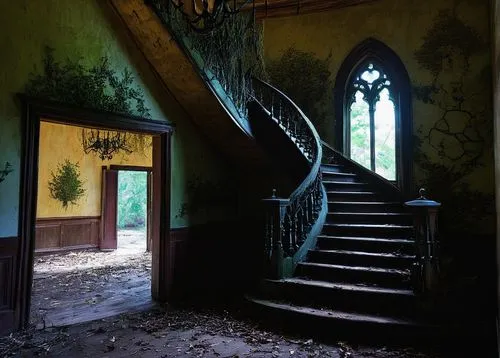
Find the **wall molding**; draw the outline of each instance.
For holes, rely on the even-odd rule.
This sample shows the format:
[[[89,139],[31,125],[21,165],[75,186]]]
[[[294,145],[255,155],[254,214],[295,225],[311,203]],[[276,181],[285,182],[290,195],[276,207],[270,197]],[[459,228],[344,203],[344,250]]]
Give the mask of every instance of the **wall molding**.
[[[101,216],[79,216],[77,217],[61,217],[39,218],[36,220],[35,231],[35,253],[44,253],[80,249],[97,248],[99,247],[101,227]]]

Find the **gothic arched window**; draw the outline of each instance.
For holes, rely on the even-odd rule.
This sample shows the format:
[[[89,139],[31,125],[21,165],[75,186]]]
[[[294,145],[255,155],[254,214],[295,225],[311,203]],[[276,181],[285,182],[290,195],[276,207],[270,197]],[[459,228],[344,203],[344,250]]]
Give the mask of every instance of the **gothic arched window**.
[[[336,107],[336,145],[345,155],[363,166],[388,180],[393,182],[405,192],[410,190],[412,165],[411,160],[412,140],[411,89],[407,72],[403,64],[394,52],[385,45],[375,39],[368,39],[353,50],[348,56],[342,65],[337,76],[335,89]]]

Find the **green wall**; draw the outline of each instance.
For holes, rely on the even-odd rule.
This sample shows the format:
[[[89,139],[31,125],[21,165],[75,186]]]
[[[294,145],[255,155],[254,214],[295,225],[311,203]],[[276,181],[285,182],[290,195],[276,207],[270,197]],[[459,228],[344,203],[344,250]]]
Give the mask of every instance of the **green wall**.
[[[332,143],[335,119],[334,110],[333,89],[337,72],[345,58],[355,46],[370,37],[382,41],[397,53],[407,68],[414,89],[413,104],[413,123],[415,138],[415,196],[418,185],[427,186],[431,197],[443,202],[442,221],[447,228],[458,232],[477,231],[491,235],[495,230],[494,207],[494,184],[492,142],[490,3],[486,0],[381,0],[376,2],[327,12],[281,18],[272,18],[264,20],[264,50],[267,65],[279,63],[282,54],[291,48],[329,65],[331,89],[316,102],[320,113],[326,112],[321,124],[321,135]],[[435,93],[426,92],[432,84],[439,90]],[[315,73],[309,69],[305,69],[302,73]],[[463,102],[459,103],[458,97],[463,97]],[[463,148],[468,152],[462,157]]]
[[[172,96],[163,88],[117,18],[103,1],[89,0],[60,1],[56,0],[33,1],[22,0],[14,2],[0,1],[0,21],[2,28],[0,35],[0,46],[2,52],[0,62],[0,170],[6,161],[10,162],[14,169],[0,185],[0,237],[16,236],[18,232],[20,173],[20,119],[21,108],[14,94],[23,91],[31,72],[41,72],[45,45],[55,49],[54,55],[58,61],[81,59],[82,63],[89,66],[97,63],[102,56],[108,56],[112,67],[120,73],[125,68],[132,70],[136,83],[144,92],[147,106],[151,109],[151,118],[158,120],[167,120],[176,124],[173,142],[172,207],[172,227],[186,226],[220,218],[233,210],[227,202],[219,205],[219,210],[198,210],[181,216],[176,215],[185,202],[190,200],[190,182],[199,176],[212,183],[226,182],[226,167],[218,161],[218,156],[190,123],[182,109]]]

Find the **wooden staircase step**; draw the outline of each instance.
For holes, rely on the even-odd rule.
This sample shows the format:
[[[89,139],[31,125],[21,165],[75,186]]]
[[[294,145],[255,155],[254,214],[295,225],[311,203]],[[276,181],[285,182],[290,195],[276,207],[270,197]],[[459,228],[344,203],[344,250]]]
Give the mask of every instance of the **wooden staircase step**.
[[[328,224],[328,223],[324,225],[326,226],[333,227],[338,227],[359,228],[380,228],[392,230],[392,229],[396,230],[397,229],[404,229],[406,230],[414,228],[410,225],[384,224],[353,224],[349,223],[341,224]]]
[[[286,313],[290,313],[311,319],[317,324],[321,324],[324,330],[325,319],[331,323],[342,323],[344,328],[348,328],[344,324],[355,324],[354,326],[373,329],[388,329],[387,333],[392,332],[398,328],[417,328],[420,330],[427,330],[434,326],[429,325],[420,322],[414,319],[406,318],[402,318],[385,315],[366,314],[353,312],[348,312],[323,308],[314,308],[306,306],[286,303],[281,301],[256,298],[247,296],[247,299],[263,307],[271,308],[275,311],[281,311],[281,314]],[[359,335],[359,331],[352,327]],[[307,327],[313,327],[313,325]]]
[[[412,222],[412,215],[408,213],[392,212],[381,212],[383,213],[369,212],[365,213],[361,212],[329,212],[327,215],[327,223],[356,223],[360,224],[364,223],[366,224],[373,223],[382,224],[380,223],[389,224],[406,224],[410,225]]]
[[[327,191],[328,201],[345,201],[356,202],[375,201],[380,200],[378,193],[370,191],[333,191],[329,190],[331,191]]]
[[[260,290],[262,297],[289,302],[294,302],[294,304],[305,305],[312,307],[333,308],[337,310],[350,311],[355,311],[365,313],[383,313],[409,317],[415,315],[418,311],[416,296],[411,290],[353,284],[306,279],[296,277],[279,280],[265,280],[261,283]]]
[[[362,223],[364,224],[342,223],[325,223],[322,230],[322,234],[336,235],[339,236],[363,236],[384,238],[385,237],[394,237],[407,238],[412,235],[413,226],[392,224],[370,224]]]
[[[322,165],[321,168],[322,173],[332,173],[345,172],[345,166],[340,164],[331,164],[327,165]]]
[[[316,280],[334,282],[363,283],[387,287],[398,287],[405,288],[409,287],[409,271],[376,267],[358,266],[339,265],[310,262],[302,262],[297,265],[296,275],[299,277],[304,277]]]
[[[392,212],[405,210],[402,204],[398,202],[386,201],[363,201],[341,200],[328,200],[328,207],[330,212],[364,212],[362,213],[374,212],[378,213],[383,212]]]
[[[410,268],[415,258],[411,255],[388,253],[357,251],[333,249],[334,250],[309,250],[308,262],[324,263],[329,264],[355,265],[364,266],[373,266],[386,268],[405,269]]]
[[[318,235],[317,248],[323,250],[347,250],[371,252],[393,253],[410,254],[414,252],[414,241],[400,238],[380,238],[356,236],[345,236],[325,235],[323,234],[319,236]]]
[[[325,187],[327,191],[333,190],[342,191],[366,191],[367,188],[369,188],[369,184],[364,182],[347,182],[332,180],[323,180],[322,182]]]
[[[341,291],[352,292],[368,293],[372,294],[391,295],[402,296],[410,298],[415,298],[415,294],[412,290],[408,289],[400,289],[388,287],[383,287],[344,283],[312,280],[308,280],[300,278],[295,277],[293,278],[288,278],[280,281],[292,284],[299,284],[308,286],[313,287],[318,287]]]
[[[326,180],[346,182],[357,182],[359,179],[358,175],[353,173],[339,172],[323,172],[323,179]]]

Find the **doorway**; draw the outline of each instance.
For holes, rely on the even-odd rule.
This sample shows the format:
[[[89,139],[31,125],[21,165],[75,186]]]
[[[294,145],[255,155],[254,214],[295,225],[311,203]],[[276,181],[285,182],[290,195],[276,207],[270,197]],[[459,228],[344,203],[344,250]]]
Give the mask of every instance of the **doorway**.
[[[40,328],[78,323],[145,308],[151,307],[151,253],[147,251],[147,211],[152,206],[147,194],[152,192],[148,180],[153,172],[152,161],[152,136],[122,131],[89,129],[71,125],[41,121],[39,139],[38,178],[36,212],[34,269],[30,323]],[[114,236],[106,237],[99,228],[107,223],[117,223]],[[115,170],[116,164],[133,163],[145,166],[124,166],[127,170]],[[111,185],[109,173],[113,173],[118,185]],[[95,141],[94,150],[88,150],[91,141]],[[115,203],[106,202],[109,196]],[[66,148],[62,152],[56,148]],[[116,219],[107,215],[117,215]],[[114,246],[109,245],[114,238]]]
[[[124,251],[129,252],[151,251],[151,225],[150,221],[151,213],[151,168],[121,167],[118,171],[117,210],[117,248]]]
[[[170,153],[172,126],[166,122],[90,109],[84,109],[69,105],[27,97],[20,95],[24,110],[23,137],[23,148],[21,167],[21,197],[19,243],[18,255],[15,260],[16,267],[5,280],[13,288],[9,293],[12,298],[12,304],[1,311],[2,323],[0,329],[4,331],[26,327],[29,323],[32,290],[35,241],[35,230],[37,198],[40,122],[47,122],[74,125],[89,128],[97,128],[153,135],[153,159],[152,184],[155,194],[151,207],[151,297],[157,301],[165,301],[169,296],[169,270],[171,267],[170,258],[167,254],[167,248],[170,244],[169,230],[170,226]]]

